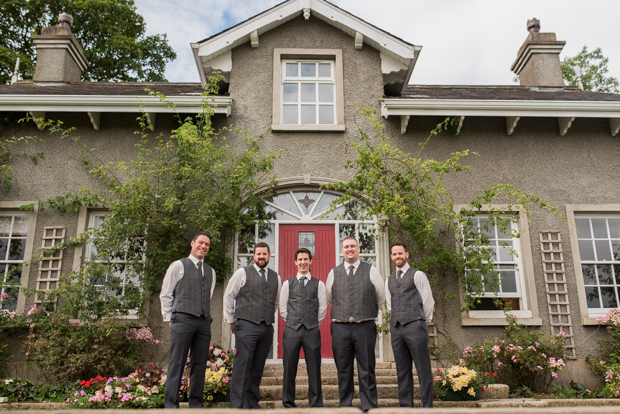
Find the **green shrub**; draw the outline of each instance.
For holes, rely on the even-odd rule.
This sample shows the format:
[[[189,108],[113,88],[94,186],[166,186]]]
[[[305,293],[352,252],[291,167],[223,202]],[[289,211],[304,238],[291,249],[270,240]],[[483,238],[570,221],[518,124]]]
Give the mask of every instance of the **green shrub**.
[[[516,317],[508,315],[507,320],[509,324],[505,331],[504,339],[488,339],[479,344],[464,349],[463,356],[465,365],[474,369],[498,374],[498,382],[508,384],[513,392],[522,387],[526,387],[534,392],[546,392],[559,371],[565,366],[565,352],[564,343],[565,333],[561,332],[555,336],[549,335],[537,330],[531,329],[519,324]]]
[[[149,334],[151,329],[145,328],[136,329],[124,321],[110,318],[80,324],[73,322],[65,316],[51,315],[36,323],[23,346],[28,359],[34,362],[40,371],[40,375],[51,382],[58,380],[68,382],[94,377],[100,373],[109,375],[124,376],[129,374],[140,360],[143,347],[150,342],[156,342],[151,337],[136,334],[147,330]]]

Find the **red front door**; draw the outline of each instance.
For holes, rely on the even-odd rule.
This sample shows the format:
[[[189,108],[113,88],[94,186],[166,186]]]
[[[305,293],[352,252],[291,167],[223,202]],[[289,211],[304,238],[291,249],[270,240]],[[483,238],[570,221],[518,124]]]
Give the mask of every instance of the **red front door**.
[[[336,256],[335,225],[279,225],[279,273],[283,282],[297,275],[297,270],[294,260],[295,251],[299,248],[306,247],[312,252],[311,276],[317,278],[325,283],[329,272],[335,266]],[[329,325],[330,310],[328,305],[327,315],[320,327],[322,346],[321,352],[323,358],[333,358],[331,335]],[[278,335],[278,358],[282,358],[282,341],[285,325],[283,319],[278,315],[279,322]]]

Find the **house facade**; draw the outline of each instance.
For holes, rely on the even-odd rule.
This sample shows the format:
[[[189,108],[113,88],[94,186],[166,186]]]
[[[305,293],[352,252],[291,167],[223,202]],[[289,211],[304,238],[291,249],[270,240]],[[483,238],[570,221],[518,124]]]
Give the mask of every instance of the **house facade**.
[[[620,295],[620,167],[617,161],[620,120],[620,96],[583,91],[563,84],[558,56],[564,44],[551,33],[530,32],[514,60],[505,65],[521,77],[519,86],[441,86],[415,85],[415,65],[422,49],[364,21],[323,0],[288,0],[219,34],[192,45],[201,82],[186,84],[123,84],[79,82],[79,70],[88,70],[81,49],[67,29],[51,28],[34,41],[49,57],[38,61],[35,79],[0,86],[0,112],[29,113],[36,118],[58,119],[77,128],[84,144],[97,148],[102,158],[113,161],[130,160],[136,153],[136,118],[143,107],[152,133],[170,134],[176,122],[171,109],[145,92],[145,88],[164,93],[182,113],[196,113],[205,83],[212,72],[221,71],[220,94],[214,97],[214,126],[233,125],[263,137],[262,149],[284,151],[275,168],[278,181],[277,195],[267,200],[274,218],[265,237],[255,229],[255,240],[269,242],[273,254],[270,266],[285,279],[294,276],[293,253],[299,247],[309,247],[315,255],[312,273],[325,281],[328,271],[342,260],[339,241],[351,234],[360,239],[362,260],[375,264],[385,279],[391,273],[388,234],[370,231],[377,223],[340,211],[324,214],[340,194],[324,189],[322,184],[349,180],[351,172],[343,165],[353,157],[346,144],[359,138],[358,126],[370,129],[369,122],[358,113],[357,107],[370,104],[379,114],[393,146],[415,155],[431,130],[446,117],[457,117],[456,135],[443,134],[433,139],[425,150],[427,158],[446,159],[454,152],[467,149],[478,154],[466,160],[472,171],[451,177],[446,183],[457,204],[466,204],[495,183],[509,183],[558,207],[567,220],[539,210],[529,211],[513,225],[521,238],[502,240],[501,232],[495,232],[497,261],[503,279],[497,292],[489,292],[476,310],[461,313],[458,299],[438,311],[436,324],[431,328],[432,340],[441,343],[449,339],[462,347],[500,334],[506,323],[503,312],[487,304],[495,293],[509,303],[521,323],[548,332],[566,332],[570,362],[562,375],[577,382],[588,382],[585,359],[596,350],[596,339],[602,332],[594,319],[619,305]],[[14,159],[13,188],[0,190],[0,276],[7,279],[9,266],[37,255],[41,248],[98,225],[106,211],[85,206],[77,213],[38,212],[24,213],[18,207],[74,191],[83,186],[102,191],[102,184],[87,174],[77,160],[66,157],[69,143],[45,138],[33,123],[22,127],[22,133],[42,136],[43,141],[24,143],[24,151],[45,154],[35,167],[26,159]],[[52,260],[24,268],[20,279],[23,286],[46,289],[90,257],[89,245],[66,249]],[[212,300],[213,342],[228,346],[235,344],[221,313],[225,283],[217,286]],[[155,335],[165,340],[169,333],[159,317],[157,297],[151,301],[152,326],[159,326]],[[376,350],[379,360],[392,360],[388,337],[378,339]],[[3,301],[3,308],[35,305],[35,300],[13,292],[14,301]],[[232,253],[238,266],[251,262],[251,251],[239,244]],[[276,363],[281,356],[281,325],[277,326],[270,360]],[[332,358],[328,322],[323,323],[323,358]],[[459,297],[460,291],[456,281],[445,288]],[[518,255],[503,255],[505,240]]]

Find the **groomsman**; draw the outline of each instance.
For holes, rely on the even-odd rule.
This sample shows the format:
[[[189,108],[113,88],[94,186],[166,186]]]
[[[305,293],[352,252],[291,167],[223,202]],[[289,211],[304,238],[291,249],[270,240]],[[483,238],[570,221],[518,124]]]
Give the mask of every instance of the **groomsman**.
[[[399,403],[401,407],[413,407],[413,389],[412,360],[415,365],[419,380],[421,397],[421,407],[433,407],[433,381],[428,344],[427,322],[432,321],[434,302],[429,282],[425,273],[410,266],[407,261],[409,257],[406,245],[402,243],[394,243],[391,247],[391,259],[396,267],[396,272],[389,276],[385,284],[386,301],[387,307],[391,312],[391,339],[397,370],[399,397]]]
[[[375,348],[377,332],[376,319],[380,305],[384,302],[385,298],[383,279],[376,267],[359,259],[360,247],[355,237],[347,237],[342,242],[342,253],[345,261],[330,271],[326,284],[327,302],[332,306],[331,315],[332,350],[338,373],[339,394],[341,407],[351,406],[354,393],[354,359],[357,361],[360,399],[363,412],[376,407],[378,403],[375,370]]]
[[[323,407],[321,379],[321,337],[319,327],[326,315],[327,307],[325,283],[310,276],[310,267],[312,259],[312,253],[307,248],[300,248],[295,253],[295,262],[298,271],[296,276],[283,283],[280,296],[280,314],[286,323],[283,335],[283,365],[284,371],[282,401],[285,408],[297,407],[295,400],[296,378],[301,347],[303,347],[308,375],[308,398],[310,407]]]
[[[281,280],[279,275],[267,267],[271,256],[269,246],[265,243],[257,243],[254,248],[253,258],[254,264],[239,269],[232,275],[224,295],[224,315],[230,326],[231,332],[235,334],[237,352],[234,363],[234,374],[232,378],[230,397],[230,408],[259,408],[259,389],[263,374],[265,363],[273,344],[273,326],[278,305],[281,286]]]

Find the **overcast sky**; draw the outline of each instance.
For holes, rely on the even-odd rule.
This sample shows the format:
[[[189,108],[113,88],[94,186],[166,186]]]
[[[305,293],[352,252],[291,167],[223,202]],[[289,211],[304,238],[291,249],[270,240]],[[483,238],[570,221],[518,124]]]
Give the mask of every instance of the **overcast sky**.
[[[331,2],[358,17],[409,42],[423,47],[411,79],[414,84],[479,85],[513,84],[514,75],[510,70],[518,50],[527,36],[526,21],[536,16],[541,22],[541,32],[555,32],[558,39],[567,41],[561,57],[575,56],[585,44],[590,51],[599,46],[609,59],[609,75],[620,79],[620,0],[405,0],[332,0]],[[278,4],[282,0],[136,0],[138,12],[146,18],[147,34],[164,33],[179,57],[167,66],[166,77],[170,82],[200,82],[190,43],[202,40]]]

